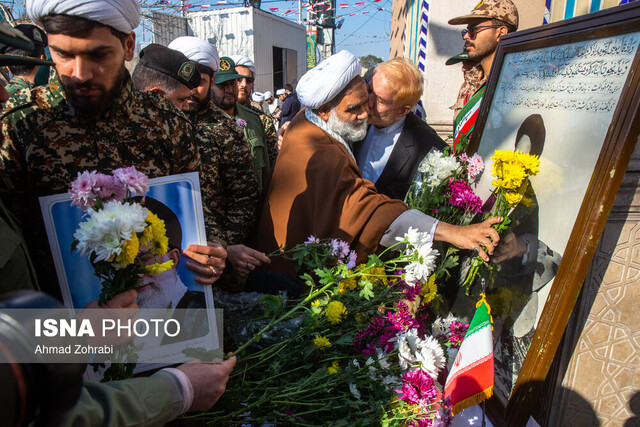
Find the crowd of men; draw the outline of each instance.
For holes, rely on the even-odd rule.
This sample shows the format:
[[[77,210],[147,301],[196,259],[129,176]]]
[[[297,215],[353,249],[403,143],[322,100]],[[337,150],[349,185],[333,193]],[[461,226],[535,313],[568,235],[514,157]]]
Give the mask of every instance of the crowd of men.
[[[18,242],[5,251],[14,259],[7,266],[30,274],[18,274],[12,288],[40,286],[43,291],[59,297],[59,290],[37,197],[64,192],[78,173],[87,170],[108,171],[130,165],[152,178],[194,171],[199,172],[208,245],[190,245],[181,251],[199,283],[223,285],[242,290],[248,282],[257,291],[265,280],[264,291],[295,290],[290,284],[295,273],[292,264],[281,258],[271,259],[266,255],[283,246],[291,247],[313,236],[346,240],[362,260],[403,236],[410,226],[488,259],[500,239],[492,226],[499,218],[463,227],[440,222],[402,203],[422,159],[432,149],[442,149],[446,143],[424,122],[411,112],[423,93],[423,76],[413,63],[399,57],[376,66],[369,81],[363,80],[358,59],[346,50],[336,53],[302,76],[297,85],[263,93],[253,91],[257,69],[252,59],[241,55],[219,56],[216,46],[195,37],[179,37],[167,46],[151,44],[140,51],[138,64],[130,76],[124,62],[133,59],[140,7],[136,0],[26,0],[26,13],[37,24],[19,27],[37,48],[19,53],[34,58],[30,65],[10,69],[12,75],[1,118],[2,141],[0,146],[2,225]],[[151,424],[164,422],[184,412],[209,409],[221,395],[236,359],[232,358],[220,364],[189,363],[121,386],[140,397],[141,404],[135,409],[121,405],[118,389],[102,390],[105,399],[91,401],[92,389],[86,391],[87,407],[102,406],[105,418],[114,414],[131,424],[146,419]],[[485,83],[500,36],[517,29],[518,16],[511,0],[484,0],[470,14],[450,20],[452,25],[466,24],[464,51],[448,62],[464,61]],[[462,109],[456,118],[456,140],[468,138],[476,118],[468,112],[478,105],[485,87],[474,78],[461,87]],[[135,289],[111,299],[109,307],[132,307],[139,301]],[[38,67],[55,64],[45,81],[37,84]],[[88,419],[80,408],[69,418]],[[53,63],[47,62],[43,48],[48,44]],[[158,402],[166,403],[167,408],[157,408]]]

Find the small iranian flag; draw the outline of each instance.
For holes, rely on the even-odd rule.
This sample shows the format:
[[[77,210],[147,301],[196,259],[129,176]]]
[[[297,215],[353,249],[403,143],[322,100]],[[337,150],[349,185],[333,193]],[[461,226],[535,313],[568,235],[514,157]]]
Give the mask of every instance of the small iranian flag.
[[[485,294],[481,294],[481,299],[476,305],[476,311],[462,343],[445,384],[445,398],[449,398],[453,415],[471,406],[479,403],[491,397],[493,393],[494,377],[494,366],[492,328],[492,322],[490,308],[485,299]]]

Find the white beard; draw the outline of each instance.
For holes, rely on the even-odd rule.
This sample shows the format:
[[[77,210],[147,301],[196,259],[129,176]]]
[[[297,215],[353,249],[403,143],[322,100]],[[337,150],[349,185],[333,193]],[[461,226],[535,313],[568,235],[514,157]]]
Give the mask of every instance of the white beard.
[[[144,278],[142,285],[152,284],[150,288],[144,291],[138,293],[136,302],[140,308],[168,308],[172,307],[172,303],[176,293],[179,281],[175,268],[163,273]]]
[[[362,140],[365,138],[367,131],[367,119],[357,120],[354,122],[344,122],[339,119],[335,110],[333,108],[326,123],[329,129],[340,136],[348,142],[357,142]]]

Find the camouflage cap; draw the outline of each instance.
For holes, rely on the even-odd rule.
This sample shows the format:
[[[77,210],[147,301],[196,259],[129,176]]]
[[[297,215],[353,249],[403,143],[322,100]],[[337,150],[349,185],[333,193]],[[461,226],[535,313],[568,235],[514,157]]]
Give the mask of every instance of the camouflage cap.
[[[468,53],[465,49],[464,51],[456,55],[449,58],[445,63],[445,65],[453,65],[465,60],[469,59]]]
[[[218,71],[214,72],[215,80],[215,84],[221,84],[231,80],[234,80],[246,77],[236,72],[235,66],[235,62],[229,57],[222,57],[220,59]]]
[[[452,25],[467,24],[472,24],[482,20],[497,19],[514,26],[517,30],[519,21],[517,8],[511,0],[481,0],[474,8],[470,14],[454,18],[447,22]]]
[[[158,44],[150,44],[139,52],[140,63],[146,66],[171,77],[191,89],[199,86],[201,81],[201,76],[195,62],[188,60],[186,56],[180,52]]]

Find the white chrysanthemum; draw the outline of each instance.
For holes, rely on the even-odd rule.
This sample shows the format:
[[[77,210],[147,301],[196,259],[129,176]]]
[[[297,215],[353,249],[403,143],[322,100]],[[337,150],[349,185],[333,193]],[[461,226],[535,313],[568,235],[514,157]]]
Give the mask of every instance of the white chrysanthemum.
[[[419,341],[419,349],[416,354],[416,358],[419,363],[422,370],[435,380],[437,377],[440,371],[444,366],[446,361],[443,350],[438,341],[431,336]]]
[[[454,156],[443,156],[442,151],[434,150],[427,154],[419,166],[418,171],[426,175],[426,184],[431,187],[437,187],[445,180],[461,170],[461,166]]]
[[[405,242],[408,246],[406,253],[409,257],[413,257],[415,261],[409,263],[405,268],[405,281],[409,284],[415,284],[419,282],[426,282],[431,274],[436,268],[436,259],[440,253],[437,250],[433,249],[431,235],[426,232],[420,232],[417,228],[409,227],[403,238],[396,238],[396,240]]]
[[[405,371],[414,365],[419,365],[421,369],[435,380],[440,371],[444,366],[446,361],[444,351],[437,340],[431,336],[421,339],[418,335],[417,329],[411,329],[397,335],[396,343],[398,350],[398,357],[400,366]]]
[[[459,320],[455,317],[450,312],[446,318],[438,317],[434,322],[432,326],[432,332],[434,336],[447,335],[450,331],[450,326],[454,321]]]
[[[391,364],[388,360],[388,355],[383,352],[380,348],[376,348],[376,353],[378,360],[379,366],[383,369],[390,369],[391,365]]]
[[[88,218],[80,224],[73,237],[79,242],[76,248],[84,257],[94,252],[96,256],[96,261],[105,261],[113,255],[120,255],[123,242],[129,240],[134,232],[139,233],[144,231],[148,211],[139,204],[135,203],[123,203],[116,200],[105,204],[103,209],[96,211],[92,209],[87,209]]]
[[[361,398],[361,395],[357,388],[357,387],[355,384],[351,383],[350,385],[349,383],[349,388],[352,395],[358,400],[362,399]]]

